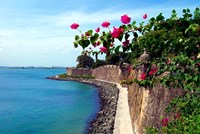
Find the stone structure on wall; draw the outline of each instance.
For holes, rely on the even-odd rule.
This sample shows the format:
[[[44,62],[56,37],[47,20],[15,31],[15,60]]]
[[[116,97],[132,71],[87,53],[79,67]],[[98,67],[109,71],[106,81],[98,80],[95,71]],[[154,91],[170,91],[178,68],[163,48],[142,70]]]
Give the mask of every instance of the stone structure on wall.
[[[140,86],[134,82],[132,85],[128,87],[128,98],[130,114],[132,122],[133,132],[139,134],[143,134],[146,127],[153,127],[160,128],[161,126],[161,116],[166,117],[172,117],[171,113],[167,113],[165,112],[165,108],[169,105],[171,100],[176,97],[183,94],[182,90],[174,89],[170,89],[170,90],[165,88],[159,84],[152,89],[142,87],[138,87]],[[139,78],[140,74],[140,70],[133,70],[132,69],[131,74],[133,78]]]
[[[66,74],[70,76],[91,76],[92,74],[92,69],[86,68],[67,68],[67,73]]]

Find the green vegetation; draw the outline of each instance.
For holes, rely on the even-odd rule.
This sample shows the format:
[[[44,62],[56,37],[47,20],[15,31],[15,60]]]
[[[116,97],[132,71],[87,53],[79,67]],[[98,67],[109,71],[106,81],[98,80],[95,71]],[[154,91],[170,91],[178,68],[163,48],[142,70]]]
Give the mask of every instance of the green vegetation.
[[[91,44],[93,45],[98,42],[98,45],[103,44],[98,53],[106,53],[106,64],[118,64],[125,61],[132,64],[135,67],[143,67],[143,71],[139,79],[133,79],[123,83],[131,84],[131,83],[135,82],[142,86],[151,88],[160,83],[169,90],[172,88],[180,89],[185,91],[185,95],[174,99],[169,106],[166,111],[175,113],[175,119],[169,121],[168,117],[164,117],[161,122],[163,127],[161,129],[157,128],[148,128],[146,132],[149,133],[189,133],[196,133],[200,132],[200,106],[198,102],[200,102],[200,25],[200,9],[196,8],[193,14],[189,9],[183,9],[182,17],[178,17],[175,10],[172,11],[171,17],[166,19],[161,12],[158,16],[150,18],[147,23],[141,22],[137,27],[135,20],[130,24],[130,18],[126,15],[124,15],[126,21],[121,21],[125,23],[118,28],[114,28],[112,32],[110,30],[107,32],[103,31],[101,35],[97,32],[93,34],[93,30],[88,30],[86,35],[81,35],[81,37],[76,35],[74,44],[82,46],[84,50]],[[144,48],[146,48],[151,58],[150,60],[144,62],[139,60],[139,56],[143,53]],[[169,72],[169,75],[162,77],[156,77],[166,72]],[[105,21],[102,26],[106,28],[111,24]],[[121,45],[115,45],[117,40]],[[144,19],[147,19],[145,15]]]
[[[92,67],[94,63],[94,59],[86,54],[82,54],[84,55],[81,55],[77,57],[77,61],[78,63],[77,68],[91,68]]]
[[[66,78],[68,76],[65,74],[59,74],[58,77],[61,78]]]
[[[58,77],[61,78],[65,78],[69,77],[74,78],[79,78],[90,79],[94,79],[95,77],[89,75],[81,76],[72,76],[65,74],[59,74]]]

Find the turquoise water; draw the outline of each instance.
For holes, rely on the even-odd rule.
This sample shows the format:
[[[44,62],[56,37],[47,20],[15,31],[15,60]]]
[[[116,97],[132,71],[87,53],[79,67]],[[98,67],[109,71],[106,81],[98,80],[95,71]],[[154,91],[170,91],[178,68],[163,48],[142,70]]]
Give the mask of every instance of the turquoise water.
[[[46,77],[58,74],[65,73],[65,69],[0,69],[0,134],[79,134],[84,133],[89,123],[99,109],[99,104],[98,91],[92,86],[76,82],[64,81],[58,81],[46,79]]]

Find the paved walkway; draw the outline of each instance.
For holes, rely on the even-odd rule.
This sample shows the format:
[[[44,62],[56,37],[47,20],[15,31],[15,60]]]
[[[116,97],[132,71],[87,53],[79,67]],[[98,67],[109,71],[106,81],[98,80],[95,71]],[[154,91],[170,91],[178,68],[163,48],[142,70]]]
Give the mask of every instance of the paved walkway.
[[[114,134],[133,134],[133,132],[131,120],[129,111],[128,100],[128,93],[127,88],[123,88],[119,83],[115,83],[107,81],[97,79],[97,80],[110,83],[116,84],[118,89],[119,89],[119,96],[117,106],[115,121],[114,128]]]

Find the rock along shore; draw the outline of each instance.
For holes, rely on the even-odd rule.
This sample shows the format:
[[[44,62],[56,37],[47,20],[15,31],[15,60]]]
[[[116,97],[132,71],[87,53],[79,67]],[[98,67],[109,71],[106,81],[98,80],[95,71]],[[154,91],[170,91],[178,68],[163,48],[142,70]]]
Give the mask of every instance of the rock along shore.
[[[97,87],[98,87],[99,91],[100,103],[100,110],[96,115],[96,119],[92,120],[87,131],[84,133],[93,134],[113,134],[115,119],[116,112],[118,99],[119,91],[119,90],[116,85],[117,84],[113,84],[96,80],[94,79],[73,78],[72,77],[60,78],[53,76],[52,77],[48,77],[46,78],[55,80],[72,81],[76,81],[84,83],[93,85]]]

